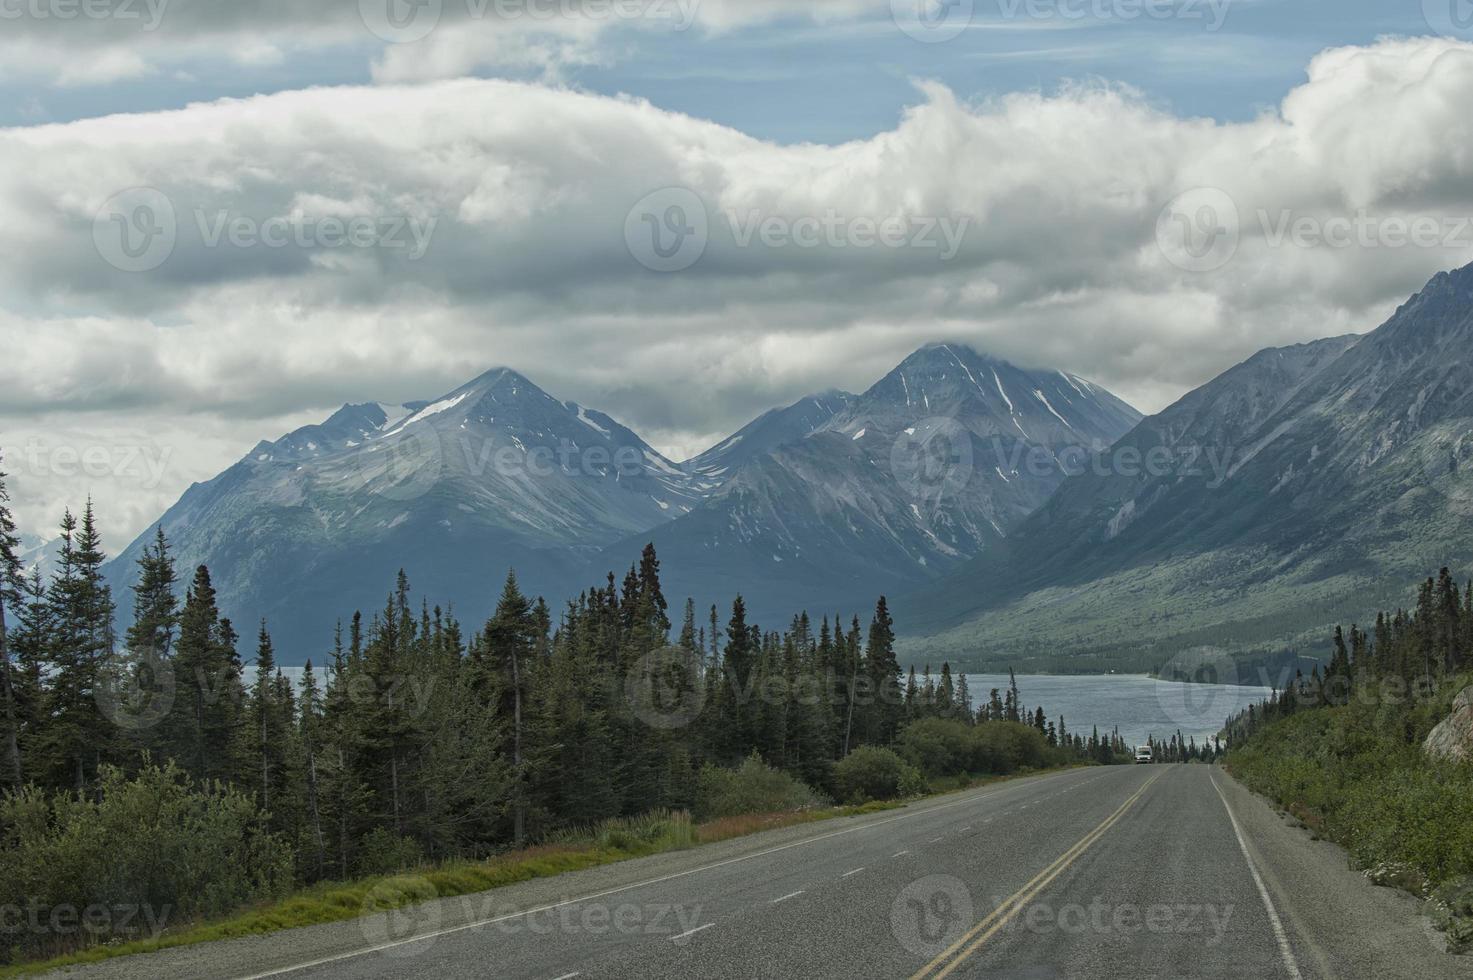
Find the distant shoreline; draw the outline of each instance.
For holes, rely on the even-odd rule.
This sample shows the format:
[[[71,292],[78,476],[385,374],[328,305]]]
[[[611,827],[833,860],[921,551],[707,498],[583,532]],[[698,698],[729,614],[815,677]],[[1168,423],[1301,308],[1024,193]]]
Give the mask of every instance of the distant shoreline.
[[[1091,672],[1027,671],[1017,673],[1016,677],[1081,678],[1105,678],[1110,677],[1148,679],[1168,683],[1193,684],[1204,683],[1187,678],[1169,678],[1146,672]],[[999,670],[981,670],[963,667],[953,672],[973,676],[1006,676],[1009,672],[1006,668]],[[1241,680],[1235,683],[1214,682],[1222,686],[1269,689],[1268,686],[1252,681]]]

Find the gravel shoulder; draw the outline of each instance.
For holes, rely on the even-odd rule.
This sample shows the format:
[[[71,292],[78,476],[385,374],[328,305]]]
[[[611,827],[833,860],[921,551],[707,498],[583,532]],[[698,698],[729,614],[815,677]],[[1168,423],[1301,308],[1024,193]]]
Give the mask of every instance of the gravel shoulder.
[[[1296,821],[1219,769],[1213,775],[1240,824],[1256,866],[1283,919],[1304,976],[1332,978],[1473,978],[1473,958],[1446,953],[1446,941],[1421,914],[1422,902],[1403,891],[1375,885],[1351,866],[1346,851],[1333,843],[1316,839]]]

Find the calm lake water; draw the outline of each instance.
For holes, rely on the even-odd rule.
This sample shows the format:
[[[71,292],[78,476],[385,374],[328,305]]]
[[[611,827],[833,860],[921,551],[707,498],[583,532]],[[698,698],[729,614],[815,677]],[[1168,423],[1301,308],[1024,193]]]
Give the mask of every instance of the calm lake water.
[[[1195,737],[1199,743],[1219,732],[1227,717],[1270,696],[1269,688],[1224,685],[1171,683],[1136,675],[1068,676],[1042,675],[1018,675],[1017,682],[1022,703],[1031,712],[1040,705],[1055,724],[1062,714],[1069,731],[1087,735],[1096,724],[1102,735],[1116,728],[1129,746],[1144,744],[1148,735],[1164,740],[1180,730],[1184,737]],[[1010,680],[1006,674],[966,675],[975,705],[984,705],[995,687],[1005,693]]]

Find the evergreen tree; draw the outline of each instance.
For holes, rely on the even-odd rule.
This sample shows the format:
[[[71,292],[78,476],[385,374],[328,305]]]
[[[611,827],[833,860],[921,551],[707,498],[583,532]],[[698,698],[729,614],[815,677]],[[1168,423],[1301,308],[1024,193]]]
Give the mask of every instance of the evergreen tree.
[[[975,708],[965,672],[961,672],[957,677],[956,702],[959,717],[969,725],[975,723]]]
[[[153,544],[144,546],[142,554],[138,560],[139,580],[132,588],[134,595],[134,621],[127,631],[126,644],[129,650],[138,653],[146,652],[164,660],[170,659],[178,620],[178,602],[175,590],[177,584],[174,560],[170,552],[161,524]]]
[[[17,555],[19,544],[16,526],[9,508],[9,497],[4,472],[0,469],[0,724],[4,725],[3,742],[6,764],[3,770],[6,781],[16,789],[24,783],[20,742],[21,712],[8,639],[7,608],[19,609],[23,602],[24,584],[21,563]]]
[[[324,878],[326,865],[326,838],[323,826],[317,763],[319,731],[323,724],[323,700],[313,669],[312,661],[308,659],[303,670],[299,703],[298,732],[304,755],[305,802],[310,831],[308,843],[312,872],[310,876],[314,881]]]
[[[17,718],[19,742],[18,751],[25,780],[30,781],[39,776],[36,770],[37,745],[47,721],[45,675],[55,637],[55,612],[39,567],[33,567],[22,583],[22,590],[15,608],[15,627],[7,635],[7,647],[13,655],[10,676]]]
[[[870,744],[887,745],[893,741],[898,733],[904,717],[904,703],[900,684],[902,673],[894,649],[894,623],[889,613],[886,599],[882,595],[878,601],[868,634],[864,662],[873,701],[866,730]]]
[[[481,656],[475,664],[483,679],[483,691],[488,695],[490,709],[498,716],[509,721],[511,736],[509,751],[515,778],[513,794],[513,841],[519,845],[525,840],[526,800],[526,761],[524,755],[524,704],[531,667],[537,647],[537,624],[531,605],[519,588],[515,574],[511,572],[507,577],[493,617],[486,626]],[[646,593],[641,591],[637,600],[655,609]]]
[[[168,753],[197,780],[233,781],[239,773],[233,751],[243,697],[234,631],[220,615],[208,568],[202,565],[197,568],[180,616],[174,659],[176,695],[165,736]]]
[[[263,618],[259,629],[256,656],[256,676],[247,708],[249,723],[242,732],[246,743],[241,756],[249,761],[245,769],[250,775],[261,808],[269,813],[286,805],[286,772],[287,734],[292,718],[288,705],[282,701],[281,683],[283,679],[277,670],[272,641]],[[278,819],[273,825],[280,829],[282,823]]]
[[[110,589],[100,575],[105,556],[90,499],[80,525],[68,510],[61,525],[63,542],[56,578],[48,594],[52,604],[56,631],[45,713],[48,721],[41,735],[41,749],[54,785],[71,785],[78,793],[86,791],[100,764],[111,759],[117,748],[110,723],[100,712],[97,695],[101,670],[112,656],[114,608]]]

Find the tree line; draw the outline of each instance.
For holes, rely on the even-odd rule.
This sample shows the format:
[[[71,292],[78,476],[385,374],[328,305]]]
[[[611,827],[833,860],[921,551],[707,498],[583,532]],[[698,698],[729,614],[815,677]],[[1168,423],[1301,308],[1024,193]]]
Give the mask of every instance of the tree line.
[[[1343,625],[1334,627],[1331,656],[1323,671],[1317,663],[1307,678],[1300,669],[1267,699],[1228,719],[1227,730],[1233,742],[1245,740],[1269,723],[1305,710],[1348,705],[1355,697],[1370,702],[1410,703],[1431,698],[1448,680],[1473,667],[1473,580],[1461,588],[1447,567],[1419,584],[1415,607],[1379,612],[1369,630],[1353,623],[1347,633]],[[1415,730],[1406,714],[1406,741],[1415,740]]]
[[[1016,681],[979,704],[948,664],[905,676],[896,658],[894,621],[882,596],[869,620],[798,614],[780,631],[750,623],[742,597],[699,613],[688,599],[673,623],[652,545],[621,580],[612,575],[557,610],[523,593],[511,572],[488,621],[468,629],[451,612],[416,597],[402,571],[377,610],[353,613],[293,680],[281,669],[267,622],[251,624],[246,634],[221,610],[207,566],[182,577],[162,527],[138,559],[131,623],[117,636],[115,599],[101,573],[106,554],[92,505],[62,521],[59,559],[49,580],[17,559],[18,539],[0,476],[0,785],[16,795],[100,803],[109,789],[167,766],[181,787],[254,800],[262,833],[286,847],[299,883],[372,874],[428,861],[482,856],[604,820],[666,809],[699,812],[702,773],[737,770],[752,758],[834,800],[870,780],[835,771],[865,749],[910,769],[934,771],[923,757],[896,758],[902,734],[917,725],[1009,731],[1008,751],[967,757],[992,770],[1080,761],[1118,762],[1130,752],[1117,735],[1085,734],[1022,704]],[[17,841],[0,807],[0,851]]]

